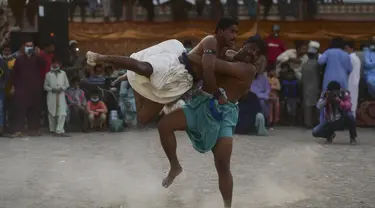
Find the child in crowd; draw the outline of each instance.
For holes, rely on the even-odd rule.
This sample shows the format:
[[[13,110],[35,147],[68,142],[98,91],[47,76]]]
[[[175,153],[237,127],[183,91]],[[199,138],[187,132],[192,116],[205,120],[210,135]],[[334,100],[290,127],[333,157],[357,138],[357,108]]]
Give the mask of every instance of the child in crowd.
[[[327,90],[323,93],[317,104],[317,108],[323,111],[323,121],[317,126],[313,129],[312,133],[314,137],[326,138],[326,143],[331,144],[336,135],[335,131],[346,127],[349,129],[350,137],[350,142],[353,146],[357,144],[356,137],[357,137],[356,126],[356,122],[351,110],[352,105],[349,91],[341,88],[340,84],[332,80],[327,86]]]
[[[65,134],[64,128],[66,115],[67,115],[67,107],[65,95],[65,92],[69,86],[68,79],[65,72],[60,69],[60,64],[54,57],[51,62],[51,69],[46,75],[44,84],[44,88],[47,92],[47,102],[48,114],[49,126],[50,132],[57,136],[61,136],[65,137],[70,136]]]
[[[90,99],[87,103],[87,110],[89,114],[89,120],[90,128],[93,129],[98,127],[100,130],[104,129],[108,111],[106,106],[104,102],[100,100],[100,91],[96,90],[91,94]]]
[[[84,91],[80,88],[80,78],[78,77],[74,77],[71,81],[71,85],[72,87],[67,90],[66,94],[68,106],[69,111],[68,122],[70,128],[68,129],[75,131],[81,131],[81,130],[85,132],[88,126],[88,118],[86,106],[87,104]]]
[[[268,121],[270,126],[272,126],[278,122],[279,120],[280,113],[279,112],[280,107],[279,100],[279,94],[278,96],[280,89],[281,89],[279,80],[276,76],[276,69],[270,69],[268,73],[268,80],[271,88],[269,96],[269,117]]]
[[[291,125],[295,125],[296,123],[297,106],[299,101],[298,92],[298,83],[297,78],[295,74],[295,71],[287,65],[288,66],[282,66],[286,68],[286,70],[284,73],[280,74],[283,78],[282,83],[281,81],[282,90],[282,94],[284,98],[286,105],[286,109],[288,124]]]

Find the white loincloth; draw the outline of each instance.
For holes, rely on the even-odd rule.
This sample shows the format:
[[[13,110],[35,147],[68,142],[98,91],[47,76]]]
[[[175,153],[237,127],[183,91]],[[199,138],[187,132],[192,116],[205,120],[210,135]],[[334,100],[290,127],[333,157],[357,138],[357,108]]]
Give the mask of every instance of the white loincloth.
[[[181,64],[178,58],[185,50],[183,44],[177,40],[174,39],[168,40],[133,54],[130,57],[140,61],[147,62],[153,66],[153,73],[149,79],[146,77],[136,74],[135,72],[129,71],[127,73],[128,80],[133,89],[142,96],[157,103],[166,104],[176,101],[179,98],[193,86],[193,77],[188,72],[183,64]]]

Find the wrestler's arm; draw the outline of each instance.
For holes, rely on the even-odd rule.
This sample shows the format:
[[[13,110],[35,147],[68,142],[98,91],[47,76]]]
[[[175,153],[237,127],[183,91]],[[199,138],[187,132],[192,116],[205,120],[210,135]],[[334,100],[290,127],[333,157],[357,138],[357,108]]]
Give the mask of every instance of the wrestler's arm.
[[[201,60],[203,80],[208,91],[212,93],[217,93],[218,89],[214,72],[217,58],[216,57],[217,43],[216,39],[212,36],[207,36],[209,37],[204,38],[201,43],[202,44],[203,52],[202,58]]]

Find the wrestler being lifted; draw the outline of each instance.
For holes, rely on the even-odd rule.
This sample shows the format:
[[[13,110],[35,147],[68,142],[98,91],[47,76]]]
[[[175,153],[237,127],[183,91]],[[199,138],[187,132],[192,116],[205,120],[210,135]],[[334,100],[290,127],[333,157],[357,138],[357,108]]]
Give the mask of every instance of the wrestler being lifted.
[[[217,58],[224,58],[226,50],[234,46],[238,30],[238,21],[230,18],[222,18],[218,23],[216,27],[215,34],[207,36],[194,48],[187,55],[182,43],[177,40],[168,40],[133,54],[129,57],[123,56],[119,56],[103,55],[91,52],[87,52],[87,60],[88,64],[93,65],[100,63],[109,63],[119,68],[128,69],[127,73],[121,79],[126,77],[135,92],[138,122],[142,124],[146,124],[158,116],[164,106],[175,102],[192,87],[195,82],[203,79],[209,92],[214,92],[217,88],[214,73]],[[189,58],[190,54],[200,56],[200,68],[194,65],[189,63]],[[201,73],[196,73],[198,69]]]

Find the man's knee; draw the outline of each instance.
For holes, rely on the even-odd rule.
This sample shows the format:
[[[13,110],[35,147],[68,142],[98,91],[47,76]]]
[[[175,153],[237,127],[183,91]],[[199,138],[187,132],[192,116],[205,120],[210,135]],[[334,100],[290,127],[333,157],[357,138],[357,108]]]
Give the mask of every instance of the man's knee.
[[[92,122],[95,120],[95,115],[92,113],[91,112],[88,116],[89,121]]]
[[[101,113],[103,114],[100,114],[99,118],[100,122],[105,122],[107,117],[105,113]]]

